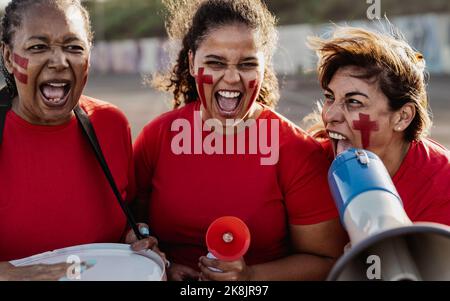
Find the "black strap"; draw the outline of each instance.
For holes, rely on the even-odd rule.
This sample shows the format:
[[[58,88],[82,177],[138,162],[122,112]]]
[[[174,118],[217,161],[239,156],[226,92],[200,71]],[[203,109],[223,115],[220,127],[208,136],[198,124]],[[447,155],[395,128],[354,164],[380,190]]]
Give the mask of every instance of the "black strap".
[[[120,193],[116,185],[105,159],[93,127],[86,113],[77,105],[74,111],[76,116],[96,155],[97,159],[100,164],[119,203],[125,215],[130,226],[138,239],[142,239],[146,237],[140,233],[136,223],[129,209],[123,201]],[[12,100],[9,91],[5,85],[0,91],[0,145],[2,144],[3,132],[7,113],[11,108]]]
[[[140,233],[137,225],[132,214],[129,209],[124,202],[114,180],[110,170],[105,159],[93,127],[91,123],[87,114],[77,105],[74,110],[76,116],[78,120],[82,127],[84,133],[88,139],[102,168],[105,175],[108,180],[111,187],[127,219],[129,225],[133,230],[135,234],[138,239],[142,239],[146,237]]]
[[[10,110],[12,101],[11,98],[9,91],[5,85],[0,91],[0,146],[2,143],[3,133],[4,127],[6,120],[6,115],[9,110]]]

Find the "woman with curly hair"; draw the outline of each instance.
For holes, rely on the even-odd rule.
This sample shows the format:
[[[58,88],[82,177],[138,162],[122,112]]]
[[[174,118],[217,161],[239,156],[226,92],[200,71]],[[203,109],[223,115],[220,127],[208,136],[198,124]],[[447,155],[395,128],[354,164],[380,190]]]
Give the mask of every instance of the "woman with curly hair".
[[[329,193],[326,177],[328,163],[322,147],[297,126],[273,111],[279,97],[277,80],[271,62],[277,39],[274,17],[260,0],[222,0],[186,1],[164,1],[170,13],[167,23],[167,30],[171,39],[183,41],[172,71],[156,80],[158,87],[174,93],[174,110],[160,116],[146,126],[135,142],[135,165],[140,198],[149,208],[149,225],[172,264],[168,274],[174,280],[200,279],[205,280],[305,280],[324,279],[345,245],[347,238],[339,223],[338,214]],[[250,249],[244,257],[231,262],[206,258],[205,234],[212,221],[223,216],[235,216],[246,222],[251,234]]]

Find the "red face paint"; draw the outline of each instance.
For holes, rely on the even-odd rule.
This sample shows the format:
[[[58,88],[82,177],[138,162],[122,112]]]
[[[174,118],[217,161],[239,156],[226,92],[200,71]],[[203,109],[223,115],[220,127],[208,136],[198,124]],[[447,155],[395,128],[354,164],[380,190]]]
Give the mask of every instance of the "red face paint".
[[[202,103],[205,109],[207,109],[206,99],[204,89],[204,84],[213,84],[213,79],[211,75],[204,75],[204,68],[202,67],[198,69],[198,75],[194,77],[197,83],[199,91],[199,96]]]
[[[14,53],[13,54],[13,59],[14,63],[18,65],[18,66],[26,71],[28,67],[28,64],[29,60]],[[27,84],[28,80],[28,76],[24,73],[20,71],[15,67],[13,69],[13,73],[16,79],[20,82],[24,84]]]
[[[13,73],[16,79],[22,83],[26,85],[28,81],[28,77],[27,75],[22,73],[15,68],[13,68]]]
[[[357,130],[361,131],[361,133],[363,148],[366,149],[370,146],[370,140],[371,132],[374,131],[378,131],[379,129],[378,123],[375,121],[370,121],[370,115],[368,115],[360,113],[359,116],[360,120],[356,121],[353,121],[353,126],[355,130]]]
[[[22,68],[26,70],[28,68],[28,64],[29,60],[14,53],[13,55],[13,59],[16,64]]]
[[[249,88],[254,90],[251,96],[250,101],[247,108],[246,113],[249,110],[256,99],[257,94],[258,90],[258,83],[256,79],[249,82]]]

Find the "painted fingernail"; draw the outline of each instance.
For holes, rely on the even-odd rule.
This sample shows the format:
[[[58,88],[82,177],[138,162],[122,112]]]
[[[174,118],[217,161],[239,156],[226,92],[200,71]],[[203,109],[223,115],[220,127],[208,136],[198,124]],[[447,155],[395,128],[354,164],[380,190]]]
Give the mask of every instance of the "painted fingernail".
[[[146,227],[141,227],[139,230],[142,235],[147,236],[149,235],[149,229]]]
[[[97,261],[94,259],[90,259],[86,260],[86,265],[91,266],[93,266],[97,264]]]

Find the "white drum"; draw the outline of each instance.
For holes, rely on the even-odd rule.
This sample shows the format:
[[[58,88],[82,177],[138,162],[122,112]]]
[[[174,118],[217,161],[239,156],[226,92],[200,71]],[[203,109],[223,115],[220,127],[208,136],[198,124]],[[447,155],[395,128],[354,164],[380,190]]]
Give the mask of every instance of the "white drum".
[[[157,254],[150,250],[135,252],[131,250],[129,245],[121,244],[107,244],[92,244],[82,245],[56,250],[35,255],[22,259],[11,261],[14,266],[24,266],[36,264],[52,264],[65,262],[70,264],[67,274],[62,280],[77,281],[166,281],[165,265],[163,259]],[[80,272],[80,262],[84,262],[94,265],[88,269]]]

